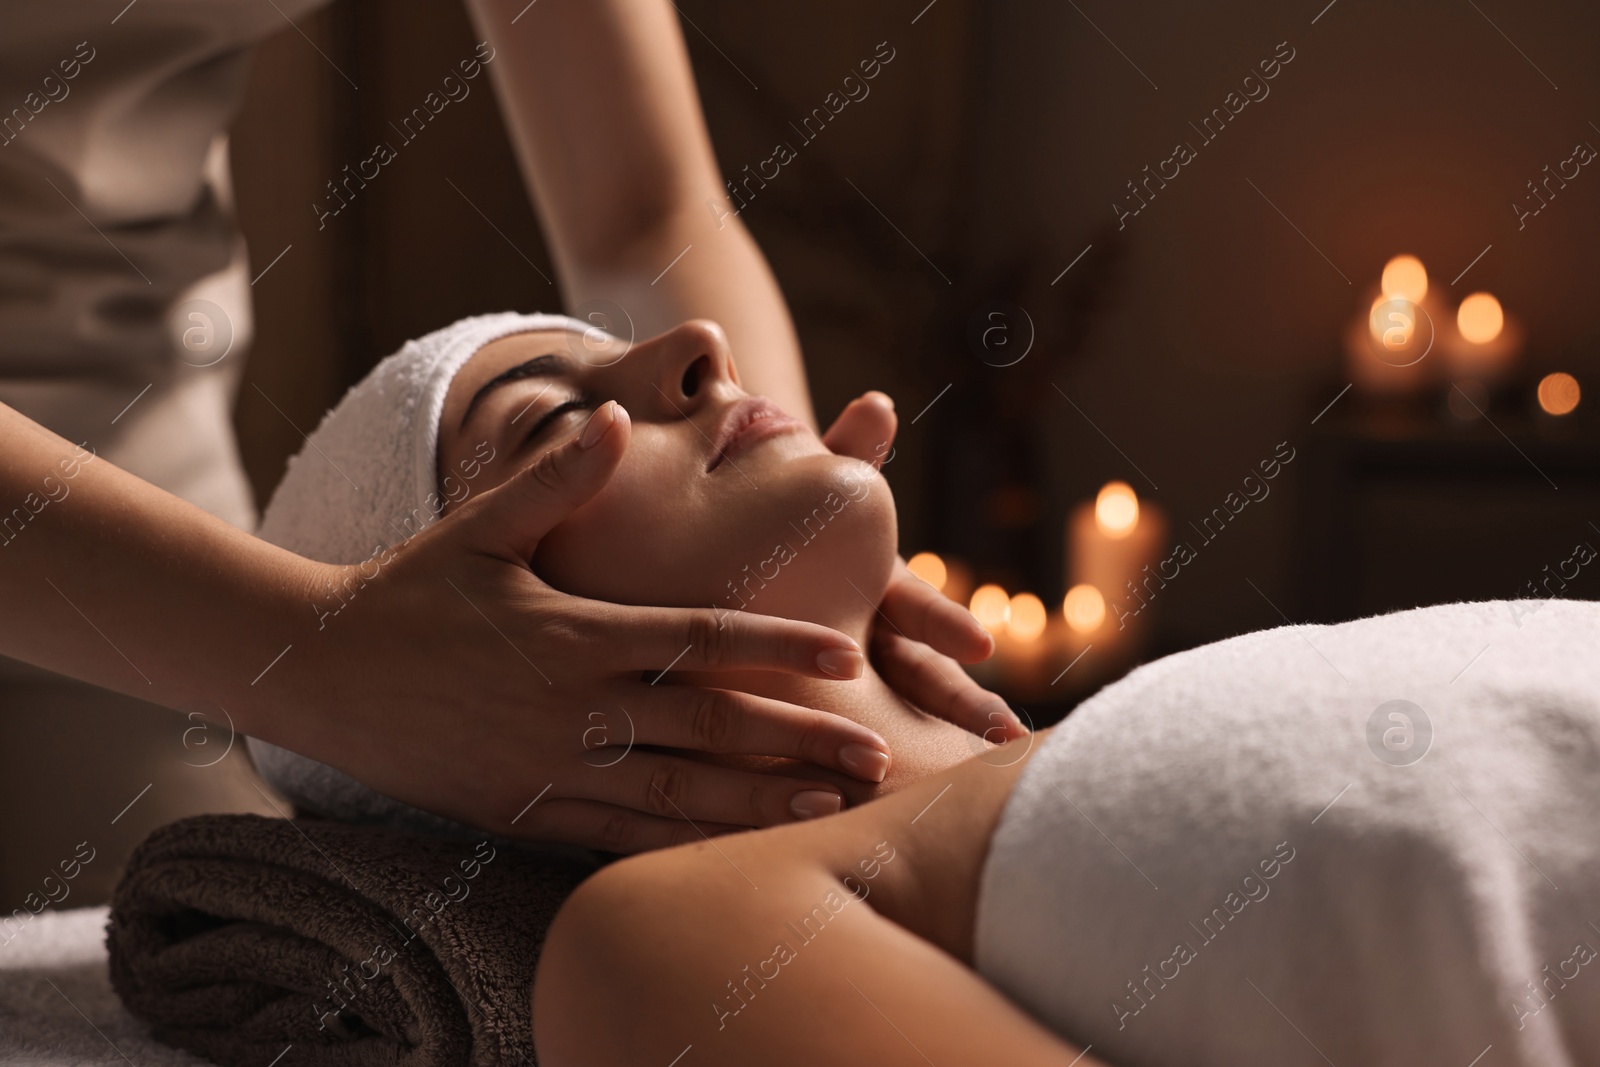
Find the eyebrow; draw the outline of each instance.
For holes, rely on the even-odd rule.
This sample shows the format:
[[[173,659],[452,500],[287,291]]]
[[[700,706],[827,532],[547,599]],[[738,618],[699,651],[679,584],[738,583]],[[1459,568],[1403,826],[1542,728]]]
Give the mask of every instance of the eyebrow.
[[[527,379],[560,377],[570,369],[569,361],[554,353],[537,356],[511,367],[492,378],[478,389],[467,405],[458,428],[464,428],[474,411],[480,403],[496,390],[514,382]]]

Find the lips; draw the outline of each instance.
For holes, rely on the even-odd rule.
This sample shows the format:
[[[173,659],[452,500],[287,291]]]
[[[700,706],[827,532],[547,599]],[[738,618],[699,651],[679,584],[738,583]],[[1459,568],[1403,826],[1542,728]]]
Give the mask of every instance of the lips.
[[[712,437],[714,451],[707,468],[708,472],[714,470],[725,460],[736,456],[761,441],[803,428],[803,424],[786,413],[776,404],[763,397],[748,397],[734,404],[724,413]]]

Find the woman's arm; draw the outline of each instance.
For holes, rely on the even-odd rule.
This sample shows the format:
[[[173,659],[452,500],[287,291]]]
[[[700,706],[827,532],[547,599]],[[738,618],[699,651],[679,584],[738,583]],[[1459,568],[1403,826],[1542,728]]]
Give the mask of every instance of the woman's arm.
[[[755,863],[736,870],[707,849],[710,861],[675,865],[652,858],[637,867],[609,868],[596,876],[562,914],[546,946],[535,997],[535,1031],[539,1062],[547,1067],[668,1064],[692,1047],[682,1061],[704,1067],[848,1065],[974,1067],[994,1065],[1095,1067],[1099,1063],[1043,1027],[959,961],[858,901],[831,915],[828,902],[850,899],[848,887],[815,871]]]
[[[772,398],[789,412],[815,426],[798,340],[781,292],[759,248],[726,201],[675,11],[667,0],[468,0],[479,31],[495,50],[491,71],[516,151],[557,266],[567,305],[579,309],[592,298],[613,301],[628,313],[637,338],[650,337],[691,318],[712,318],[725,328],[746,390]]]
[[[843,814],[806,824],[725,837],[614,864],[595,875],[562,907],[544,950],[533,996],[539,1060],[548,1067],[576,1064],[671,1063],[691,1045],[695,1065],[935,1064],[1097,1065],[1013,1004],[968,968],[978,888],[990,838],[1034,740],[994,748],[948,772]]]

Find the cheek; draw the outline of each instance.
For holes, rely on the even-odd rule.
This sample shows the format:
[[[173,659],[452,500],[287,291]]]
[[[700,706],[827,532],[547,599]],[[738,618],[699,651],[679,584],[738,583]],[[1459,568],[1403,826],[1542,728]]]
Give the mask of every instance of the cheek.
[[[695,507],[696,498],[685,490],[681,472],[642,449],[631,454],[604,489],[543,540],[533,562],[537,574],[556,588],[577,595],[615,602],[669,606],[704,605],[708,579],[694,562],[698,547],[710,548],[711,534]]]

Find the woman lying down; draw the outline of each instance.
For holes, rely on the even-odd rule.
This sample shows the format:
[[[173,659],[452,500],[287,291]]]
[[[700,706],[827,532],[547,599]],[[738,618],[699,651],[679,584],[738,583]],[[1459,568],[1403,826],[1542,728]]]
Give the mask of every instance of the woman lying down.
[[[1441,606],[1328,627],[1289,627],[1235,638],[1147,665],[1088,701],[1060,727],[996,747],[905,705],[871,670],[849,682],[750,672],[737,687],[859,720],[889,739],[896,761],[876,788],[836,775],[851,806],[838,816],[722,836],[611,863],[578,889],[552,927],[531,1000],[543,1067],[577,1064],[1219,1064],[1575,1064],[1600,1062],[1600,606],[1552,601]],[[642,605],[707,605],[814,621],[863,639],[896,557],[896,514],[889,488],[874,466],[830,453],[803,425],[743,391],[720,330],[693,322],[603,361],[561,322],[497,315],[453,326],[427,374],[444,399],[425,450],[395,457],[398,476],[427,483],[464,469],[486,441],[500,459],[478,472],[474,492],[502,482],[541,456],[557,470],[585,446],[625,450],[615,477],[540,544],[533,566],[552,585],[591,597]],[[311,518],[292,476],[269,511],[265,535],[304,543]],[[318,789],[296,758],[257,748],[268,777],[303,796]],[[393,365],[373,377],[399,389]],[[602,773],[626,773],[633,752]]]

